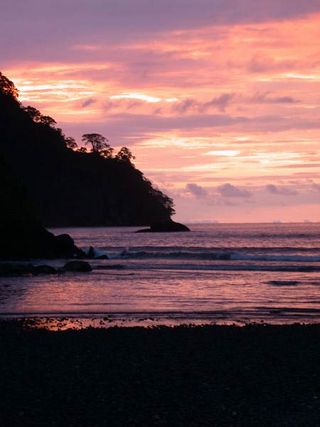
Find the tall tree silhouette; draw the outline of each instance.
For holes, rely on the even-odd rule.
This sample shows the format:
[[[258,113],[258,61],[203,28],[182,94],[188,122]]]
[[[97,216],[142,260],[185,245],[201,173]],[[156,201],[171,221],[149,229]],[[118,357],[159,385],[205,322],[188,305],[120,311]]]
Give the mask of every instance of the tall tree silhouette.
[[[108,144],[108,140],[103,135],[96,133],[89,133],[91,134],[86,134],[82,135],[82,140],[85,144],[86,145],[91,145],[91,152],[97,154],[101,155],[103,157],[108,158],[112,158],[113,152],[113,148]]]

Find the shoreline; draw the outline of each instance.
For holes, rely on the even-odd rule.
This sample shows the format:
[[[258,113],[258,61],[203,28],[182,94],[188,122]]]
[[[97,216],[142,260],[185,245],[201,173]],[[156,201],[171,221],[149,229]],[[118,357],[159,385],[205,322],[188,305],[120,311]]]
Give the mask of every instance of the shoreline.
[[[171,329],[187,327],[191,328],[214,327],[238,327],[240,328],[254,326],[260,327],[267,326],[275,327],[290,326],[313,326],[320,325],[320,320],[316,309],[311,315],[309,312],[309,318],[305,313],[290,317],[286,315],[282,319],[278,317],[268,318],[262,314],[260,318],[256,316],[251,319],[245,316],[237,318],[231,315],[213,312],[205,313],[187,313],[102,313],[71,314],[69,313],[53,314],[34,314],[24,313],[16,314],[4,313],[0,314],[0,325],[8,323],[16,324],[25,329],[42,329],[54,332],[71,330],[80,331],[89,329],[100,329],[121,328],[128,329],[137,328],[146,329],[169,328]]]
[[[23,328],[21,323],[13,321],[0,321],[0,383],[3,396],[0,402],[0,410],[3,425],[18,426],[50,425],[57,426],[192,426],[292,426],[317,425],[320,413],[320,325],[290,325],[274,326],[270,325],[224,326],[137,328],[121,328],[72,330],[52,332],[42,329]]]

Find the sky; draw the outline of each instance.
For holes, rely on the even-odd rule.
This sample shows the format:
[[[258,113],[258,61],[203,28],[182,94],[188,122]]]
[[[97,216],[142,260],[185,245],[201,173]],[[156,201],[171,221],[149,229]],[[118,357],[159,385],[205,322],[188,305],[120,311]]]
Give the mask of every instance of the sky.
[[[79,144],[83,133],[97,132],[103,134],[115,148],[125,145],[136,155],[135,164],[159,188],[175,200],[176,220],[187,222],[272,222],[320,221],[320,0],[14,0],[1,0],[0,51],[0,70],[17,85],[22,104],[36,106],[44,114],[52,116],[67,136],[74,136]]]

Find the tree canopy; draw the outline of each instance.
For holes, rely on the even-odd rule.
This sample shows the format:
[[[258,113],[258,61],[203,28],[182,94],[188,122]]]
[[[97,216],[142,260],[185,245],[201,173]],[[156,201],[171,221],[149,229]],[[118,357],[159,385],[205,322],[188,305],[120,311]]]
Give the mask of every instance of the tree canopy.
[[[126,147],[122,147],[118,152],[115,157],[118,160],[123,161],[130,162],[135,159],[135,157],[130,150]]]
[[[86,145],[91,145],[91,152],[97,154],[101,155],[103,157],[107,158],[111,158],[113,153],[113,149],[108,143],[108,142],[107,138],[106,138],[100,134],[96,133],[89,133],[91,134],[86,134],[82,135],[82,140],[85,144]]]
[[[36,211],[47,226],[86,226],[109,225],[148,225],[153,222],[168,221],[174,212],[172,199],[167,196],[154,186],[132,162],[134,157],[129,148],[123,146],[115,153],[107,138],[97,133],[85,133],[82,138],[84,145],[79,147],[74,138],[65,136],[61,129],[57,128],[55,120],[49,116],[42,115],[40,111],[31,106],[23,106],[17,99],[18,91],[10,80],[0,73],[0,154],[25,188]]]
[[[0,72],[0,92],[4,95],[14,97],[12,98],[17,99],[18,97],[18,91],[13,82],[10,80]]]
[[[44,115],[41,114],[40,111],[33,107],[29,106],[25,107],[22,107],[22,108],[31,118],[35,123],[40,123],[48,126],[53,127],[57,124],[55,120],[52,117]]]

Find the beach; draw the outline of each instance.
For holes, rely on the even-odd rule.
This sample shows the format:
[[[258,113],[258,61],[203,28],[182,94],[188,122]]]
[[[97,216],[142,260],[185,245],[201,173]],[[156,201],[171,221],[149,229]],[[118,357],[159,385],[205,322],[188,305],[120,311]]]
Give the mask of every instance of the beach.
[[[319,295],[320,273],[319,224],[215,224],[211,225],[193,225],[191,233],[139,233],[138,238],[134,228],[79,228],[61,230],[74,236],[77,246],[86,252],[91,245],[98,257],[89,260],[93,271],[0,277],[0,390],[0,426],[64,426],[68,427],[185,426],[189,427],[222,426],[314,426],[320,423],[320,352]],[[59,269],[67,260],[34,260],[34,264],[49,264]]]
[[[251,325],[243,327],[229,326],[217,326],[162,328],[122,328],[51,331],[26,327],[20,321],[2,321],[0,329],[0,371],[1,397],[0,402],[1,426],[224,426],[311,426],[318,425],[320,414],[320,325],[297,325],[283,326]]]

